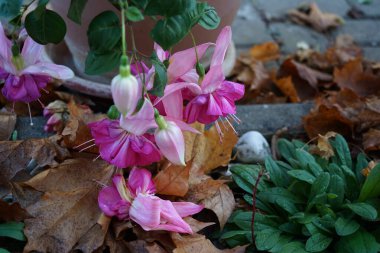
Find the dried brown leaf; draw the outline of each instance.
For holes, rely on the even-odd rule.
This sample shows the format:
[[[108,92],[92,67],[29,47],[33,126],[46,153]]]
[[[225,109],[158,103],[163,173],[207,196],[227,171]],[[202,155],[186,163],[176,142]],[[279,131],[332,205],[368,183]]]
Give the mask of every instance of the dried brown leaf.
[[[375,161],[370,161],[367,166],[367,167],[362,169],[361,173],[366,177],[370,174],[372,170],[377,164]]]
[[[292,81],[292,77],[290,76],[287,77],[278,79],[274,79],[274,82],[279,89],[289,98],[291,102],[296,103],[301,102],[301,100],[299,97]]]
[[[316,146],[312,146],[310,150],[311,153],[319,155],[324,158],[327,159],[328,159],[333,156],[334,156],[334,150],[332,146],[329,141],[330,138],[335,137],[337,133],[333,132],[329,131],[331,132],[328,132],[324,135],[319,134],[317,140],[317,144]]]
[[[172,253],[195,253],[193,252],[200,253],[244,253],[247,246],[238,247],[231,249],[222,250],[218,249],[213,245],[211,241],[206,238],[205,236],[197,234],[185,236],[182,236],[177,233],[172,233],[172,238],[177,248]]]
[[[380,130],[371,128],[368,132],[364,133],[363,138],[363,146],[366,151],[376,151],[380,150]]]
[[[35,251],[46,252],[69,252],[75,248],[79,248],[84,252],[92,252],[100,247],[103,243],[107,231],[97,224],[102,215],[97,203],[98,193],[102,184],[107,184],[113,173],[113,167],[102,161],[93,162],[92,160],[77,159],[75,160],[67,160],[55,168],[47,170],[38,174],[27,182],[14,184],[14,195],[23,208],[25,208],[32,217],[25,220],[25,228],[24,232],[28,240],[27,244],[24,249],[25,252]]]
[[[191,161],[186,167],[182,166],[170,165],[163,169],[155,176],[154,180],[156,187],[157,194],[177,196],[181,197],[185,196],[188,190],[189,186],[189,177],[190,175]]]
[[[277,60],[280,56],[280,49],[278,44],[274,42],[264,42],[266,43],[259,44],[252,47],[251,46],[250,52],[250,56],[259,61],[263,61],[264,62],[268,61]]]
[[[2,141],[9,140],[15,128],[17,117],[17,115],[13,113],[5,112],[0,112],[0,141]]]
[[[365,71],[362,62],[362,60],[358,58],[347,63],[341,68],[336,68],[334,71],[334,82],[336,82],[340,88],[345,89],[343,88],[354,90],[359,96],[367,96],[377,94],[380,92],[380,76],[374,74],[369,70]]]
[[[22,208],[21,207],[19,203],[13,203],[11,204],[7,203],[0,199],[0,222],[15,221],[21,221],[28,217],[29,216],[26,211]]]
[[[290,10],[288,14],[293,21],[300,24],[304,24],[309,25],[319,32],[324,32],[332,28],[335,28],[339,26],[344,22],[342,18],[335,14],[323,12],[320,10],[316,3],[312,3],[308,6],[303,6],[298,9]]]
[[[0,171],[2,172],[0,175],[0,196],[3,196],[9,189],[9,183],[18,173],[22,171],[27,175],[35,168],[53,167],[58,165],[58,162],[62,161],[71,155],[68,150],[62,147],[58,143],[60,137],[55,136],[45,139],[32,139],[21,141],[0,141]]]
[[[191,217],[187,217],[183,219],[190,225],[190,226],[193,232],[196,233],[203,229],[207,227],[216,224],[213,222],[202,222],[195,219]]]

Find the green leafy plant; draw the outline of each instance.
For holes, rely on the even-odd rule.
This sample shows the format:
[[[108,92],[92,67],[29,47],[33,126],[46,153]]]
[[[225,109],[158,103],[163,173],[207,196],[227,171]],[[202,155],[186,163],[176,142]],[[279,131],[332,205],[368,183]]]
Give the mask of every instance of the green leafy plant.
[[[349,147],[342,136],[337,135],[334,140],[329,141],[334,152],[334,156],[327,158],[311,154],[309,146],[299,141],[292,142],[282,139],[278,142],[278,150],[285,161],[275,161],[268,157],[265,162],[265,169],[268,175],[263,175],[260,165],[234,165],[231,170],[234,181],[245,193],[242,197],[251,205],[255,202],[254,208],[236,211],[231,217],[221,236],[222,240],[232,247],[237,245],[254,244],[257,250],[262,251],[287,253],[298,252],[374,253],[380,251],[380,232],[378,228],[380,201],[380,165],[375,166],[366,177],[362,175],[362,170],[368,166],[368,162],[364,154],[360,154],[354,163],[351,157]],[[254,230],[251,226],[253,209],[256,209],[254,220]],[[252,196],[255,184],[257,182],[257,194]],[[254,243],[252,240],[252,230],[254,234]],[[261,175],[263,180],[257,180]],[[255,250],[252,245],[250,251]]]
[[[20,241],[26,241],[25,235],[24,235],[23,231],[24,227],[24,223],[18,222],[7,222],[5,223],[1,223],[0,226],[0,237],[7,237]],[[0,248],[0,253],[8,253],[9,251],[3,248]]]

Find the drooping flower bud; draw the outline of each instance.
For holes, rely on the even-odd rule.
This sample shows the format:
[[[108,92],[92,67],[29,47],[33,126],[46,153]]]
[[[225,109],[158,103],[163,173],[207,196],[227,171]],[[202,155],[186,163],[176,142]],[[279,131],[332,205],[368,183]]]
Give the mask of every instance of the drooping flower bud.
[[[140,97],[141,90],[137,80],[133,75],[130,74],[126,76],[122,75],[118,75],[114,77],[111,84],[111,88],[113,100],[115,105],[121,114],[128,116],[132,114],[135,110]]]
[[[181,129],[173,122],[163,120],[165,119],[161,116],[156,116],[156,121],[159,126],[155,133],[155,140],[157,145],[162,153],[168,160],[174,164],[179,165],[185,166],[185,144],[183,135]]]

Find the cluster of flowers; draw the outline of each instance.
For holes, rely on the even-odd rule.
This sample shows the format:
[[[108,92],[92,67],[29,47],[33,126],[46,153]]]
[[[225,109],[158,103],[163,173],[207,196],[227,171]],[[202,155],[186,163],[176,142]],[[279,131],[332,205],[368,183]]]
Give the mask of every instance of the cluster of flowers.
[[[140,167],[160,161],[163,156],[176,165],[185,165],[185,144],[182,131],[198,132],[188,124],[196,122],[207,124],[215,123],[221,136],[223,134],[218,121],[232,125],[231,120],[237,121],[235,101],[244,95],[244,85],[226,81],[223,72],[222,65],[227,50],[231,42],[231,27],[224,27],[215,44],[208,43],[171,55],[155,44],[155,51],[160,61],[169,63],[167,71],[168,81],[163,97],[148,96],[148,91],[153,88],[155,67],[148,68],[143,62],[130,66],[125,64],[120,67],[120,73],[112,80],[111,87],[114,102],[121,115],[118,120],[105,119],[89,124],[95,143],[99,148],[101,158],[119,168],[132,168],[127,184],[122,175],[118,174],[114,176],[112,185],[101,189],[98,200],[101,209],[107,216],[116,216],[122,220],[131,219],[142,226],[144,230],[165,230],[183,233],[192,233],[191,228],[182,218],[200,212],[204,207],[188,202],[171,202],[154,196],[155,188],[150,172]],[[0,22],[0,80],[5,81],[1,92],[8,101],[29,103],[40,98],[41,92],[53,78],[65,80],[73,77],[73,73],[69,68],[51,63],[43,57],[43,47],[35,42],[22,30],[20,37],[25,38],[21,53],[18,45],[7,38]],[[209,71],[205,73],[194,67],[210,46],[215,46]],[[53,105],[44,109],[44,115],[50,117],[46,130],[52,130],[62,119],[62,115],[55,111]]]

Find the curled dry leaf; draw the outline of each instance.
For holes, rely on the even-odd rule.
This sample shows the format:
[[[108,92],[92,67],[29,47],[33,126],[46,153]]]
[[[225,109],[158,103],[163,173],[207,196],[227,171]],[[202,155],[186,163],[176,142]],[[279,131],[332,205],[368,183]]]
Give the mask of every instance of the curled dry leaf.
[[[183,219],[190,225],[190,226],[193,232],[196,233],[207,227],[216,224],[213,222],[202,222],[195,219],[191,217],[187,217]]]
[[[366,151],[376,151],[380,150],[380,130],[372,128],[367,132],[363,134],[363,146]]]
[[[335,14],[323,12],[321,11],[316,3],[312,3],[307,6],[302,6],[298,9],[290,10],[288,13],[292,21],[297,22],[295,23],[309,25],[319,32],[324,32],[332,28],[336,28],[345,22],[342,18]]]
[[[158,244],[154,242],[150,243],[147,242],[142,240],[136,240],[138,241],[126,242],[127,249],[128,247],[129,252],[134,253],[169,253],[165,249]]]
[[[19,203],[14,203],[10,204],[0,199],[0,222],[15,221],[21,221],[28,217],[28,215],[26,211],[22,208],[21,207]]]
[[[333,156],[334,156],[334,150],[332,146],[329,141],[330,138],[335,137],[337,133],[335,132],[330,132],[332,131],[328,132],[324,135],[319,134],[317,140],[317,145],[315,146],[311,146],[310,150],[309,150],[312,154],[316,154],[326,159],[328,159]]]
[[[155,177],[154,180],[156,187],[157,194],[177,196],[181,197],[185,196],[188,190],[189,186],[189,180],[191,164],[190,162],[186,167],[173,165],[171,164],[162,169]]]
[[[28,181],[23,183],[14,183],[14,195],[16,199],[28,212],[32,217],[25,220],[25,227],[24,232],[28,240],[23,252],[39,251],[40,252],[69,252],[75,249],[79,249],[83,252],[92,252],[100,247],[103,243],[107,231],[102,226],[97,223],[102,214],[98,206],[97,201],[98,193],[102,185],[107,184],[113,173],[113,167],[102,161],[96,161],[81,159],[67,160],[58,166],[40,173]]]
[[[14,113],[4,112],[0,112],[0,141],[2,141],[9,140],[15,128],[17,117],[18,116]]]
[[[233,249],[229,249],[221,250],[215,247],[210,240],[208,240],[205,236],[197,234],[185,236],[181,236],[180,234],[176,233],[172,233],[171,235],[174,243],[176,247],[172,253],[195,253],[193,252],[200,253],[244,253],[247,246],[240,246]]]
[[[358,58],[347,63],[341,68],[336,68],[334,71],[334,82],[336,82],[340,88],[344,89],[345,88],[353,90],[356,93],[361,96],[367,96],[377,94],[379,94],[380,90],[380,75],[375,75],[371,69],[365,70],[363,66],[362,60]]]
[[[84,105],[78,105],[72,99],[68,104],[68,108],[70,115],[69,119],[65,127],[62,132],[62,136],[64,137],[64,142],[68,148],[73,148],[86,142],[93,139],[89,128],[86,124],[102,119],[106,117],[106,115],[100,114],[94,114],[88,106]],[[90,148],[86,148],[87,147],[83,147],[86,152],[97,153],[99,152],[97,146],[91,146]]]
[[[293,84],[297,92],[299,99],[304,100],[314,98],[318,91],[318,87],[320,86],[320,83],[331,82],[332,80],[332,76],[328,74],[310,68],[303,64],[297,62],[291,59],[287,59],[289,60],[284,61],[279,70],[277,74],[277,78],[283,78],[291,76]]]
[[[23,171],[27,175],[38,168],[43,168],[47,166],[52,167],[57,166],[59,162],[70,156],[68,150],[60,146],[57,142],[61,139],[56,136],[44,139],[30,139],[22,141],[1,141],[0,144],[0,196],[6,194],[9,189],[9,184],[19,172]],[[24,174],[23,178],[25,178]]]
[[[208,209],[212,210],[216,215],[218,219],[221,228],[223,228],[234,209],[235,205],[235,201],[234,196],[232,192],[226,184],[225,186],[225,181],[219,180],[215,180],[208,176],[204,176],[202,181],[195,184],[191,186],[185,200],[202,204]]]
[[[249,51],[251,57],[259,61],[263,61],[264,62],[268,61],[277,60],[280,56],[280,49],[278,44],[274,42],[267,42],[253,46]]]
[[[361,173],[366,177],[369,175],[372,170],[377,164],[376,162],[372,161],[369,162],[367,167],[362,169]]]
[[[292,77],[291,76],[287,76],[289,77],[286,77],[278,79],[274,78],[274,80],[273,80],[276,85],[281,91],[283,93],[289,98],[291,102],[296,103],[301,102],[301,100],[299,97],[292,81]]]

